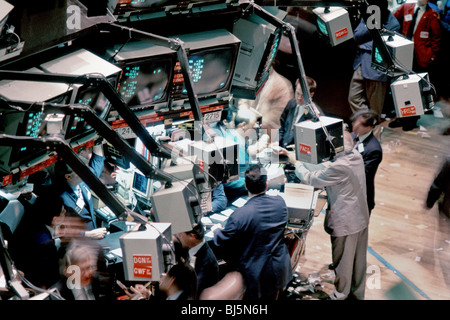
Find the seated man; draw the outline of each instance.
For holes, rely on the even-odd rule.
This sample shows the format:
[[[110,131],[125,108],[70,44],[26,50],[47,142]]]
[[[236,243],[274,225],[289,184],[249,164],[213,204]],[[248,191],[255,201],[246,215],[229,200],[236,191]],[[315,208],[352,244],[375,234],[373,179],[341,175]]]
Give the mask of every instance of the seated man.
[[[55,164],[55,173],[60,178],[62,186],[61,194],[60,195],[63,200],[65,205],[75,210],[77,213],[84,221],[88,230],[85,232],[85,236],[90,238],[101,239],[106,235],[106,228],[97,228],[96,219],[90,189],[86,183],[82,181],[78,174],[71,169],[65,162],[60,161]],[[101,175],[103,168],[105,159],[102,146],[93,146],[93,152],[89,161],[89,165],[94,174],[98,177]]]

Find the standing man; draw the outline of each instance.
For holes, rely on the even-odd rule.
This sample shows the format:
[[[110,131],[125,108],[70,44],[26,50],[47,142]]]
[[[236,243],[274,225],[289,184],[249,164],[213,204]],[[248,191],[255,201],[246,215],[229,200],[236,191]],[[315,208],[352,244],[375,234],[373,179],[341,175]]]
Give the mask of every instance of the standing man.
[[[83,182],[76,172],[73,171],[65,162],[59,161],[55,166],[55,173],[63,180],[61,193],[60,195],[64,202],[64,205],[73,209],[82,218],[85,223],[87,230],[84,234],[87,237],[97,239],[105,238],[106,232],[106,228],[97,228],[96,219],[90,189],[85,182]],[[103,149],[102,145],[97,145],[93,147],[93,151],[90,156],[89,165],[90,168],[97,177],[101,175],[104,165],[105,158],[103,155]]]
[[[372,110],[360,110],[352,115],[350,119],[352,123],[352,136],[355,142],[355,147],[358,152],[360,152],[363,158],[366,178],[367,204],[368,202],[369,216],[375,205],[375,177],[378,167],[382,160],[382,148],[378,140],[373,133],[374,128],[378,122],[378,114]]]
[[[430,80],[434,81],[433,74],[440,46],[441,39],[440,20],[439,13],[431,8],[428,4],[428,0],[417,0],[417,3],[403,3],[394,13],[401,26],[401,31],[403,35],[414,42],[413,72],[428,72]],[[404,131],[409,131],[417,127],[417,122],[420,116],[411,116],[397,119],[388,125],[393,128],[402,126]]]
[[[208,244],[204,238],[204,229],[203,225],[200,221],[192,230],[185,232],[179,232],[176,236],[184,248],[188,249],[190,265],[195,269],[197,276],[197,292],[199,297],[203,290],[216,284],[219,280],[219,269],[216,257]]]
[[[294,138],[295,134],[294,129],[295,124],[313,118],[313,116],[305,106],[305,103],[300,82],[298,78],[296,82],[295,98],[290,100],[284,109],[280,118],[280,124],[278,140],[280,148],[280,155],[288,155],[286,147],[290,145],[294,144]],[[309,77],[306,77],[309,92],[312,99],[316,91],[317,85],[315,80]],[[324,114],[322,110],[312,101],[319,113],[318,116],[323,116]]]
[[[349,298],[363,300],[365,295],[366,277],[366,260],[368,241],[368,234],[369,214],[366,197],[366,187],[364,167],[362,156],[353,146],[353,141],[350,133],[346,131],[344,135],[344,152],[338,154],[335,161],[316,166],[317,170],[313,171],[308,170],[303,163],[290,156],[291,161],[295,163],[296,174],[303,183],[319,188],[326,187],[328,199],[328,207],[324,223],[325,231],[331,236],[332,254],[332,259],[335,272],[334,291],[329,297],[334,300],[343,300]]]
[[[292,278],[292,271],[289,253],[284,238],[284,232],[288,221],[287,206],[283,199],[279,196],[272,196],[265,194],[268,187],[267,173],[262,165],[251,165],[245,172],[245,184],[249,194],[249,198],[244,206],[235,210],[227,221],[224,229],[214,229],[214,244],[221,253],[232,271],[237,271],[242,274],[246,290],[243,300],[276,300]]]
[[[354,39],[357,46],[356,54],[353,65],[354,72],[351,80],[348,99],[351,109],[353,113],[363,109],[369,109],[374,110],[380,117],[383,110],[386,92],[387,83],[388,79],[387,75],[371,67],[373,41],[365,22],[362,18],[354,33]],[[388,0],[370,0],[369,3],[380,7],[381,13],[382,28],[396,32],[400,30],[400,25],[396,18],[392,15],[388,9]]]

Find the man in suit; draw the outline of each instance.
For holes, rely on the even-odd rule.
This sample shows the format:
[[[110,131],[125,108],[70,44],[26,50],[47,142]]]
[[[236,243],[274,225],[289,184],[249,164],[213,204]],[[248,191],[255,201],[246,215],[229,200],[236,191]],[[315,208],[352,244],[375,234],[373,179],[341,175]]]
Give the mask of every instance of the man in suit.
[[[350,132],[344,131],[344,152],[338,154],[334,161],[318,165],[312,165],[295,160],[295,155],[290,155],[290,160],[295,163],[296,174],[303,183],[320,188],[326,187],[328,199],[328,208],[324,223],[325,231],[330,234],[332,249],[332,259],[335,272],[334,291],[330,296],[331,300],[357,299],[364,299],[366,282],[369,212],[367,204],[364,164],[361,154],[353,146],[353,142]]]
[[[369,215],[375,206],[375,177],[378,167],[382,160],[382,148],[378,140],[373,133],[373,129],[377,125],[378,119],[378,114],[372,110],[360,110],[353,114],[350,119],[352,123],[352,136],[354,140],[357,151],[360,152],[363,158],[366,178],[367,202],[368,203]]]
[[[441,34],[439,13],[430,7],[427,0],[417,0],[417,3],[403,3],[393,14],[400,24],[402,34],[414,42],[413,72],[428,72],[430,80],[433,83],[437,57],[441,44]],[[417,127],[417,122],[421,116],[411,116],[396,119],[388,125],[393,128],[402,126],[404,131],[410,131]]]
[[[185,232],[180,232],[176,234],[183,247],[189,249],[189,264],[196,270],[198,282],[197,291],[199,296],[203,290],[216,284],[219,280],[219,269],[216,257],[208,244],[204,238],[204,229],[203,224],[199,221],[192,230]]]
[[[231,271],[237,271],[242,274],[246,288],[244,300],[272,300],[277,299],[279,294],[283,291],[288,283],[292,278],[292,271],[289,253],[284,238],[284,232],[288,221],[287,206],[283,199],[279,196],[270,196],[265,193],[268,187],[267,173],[263,166],[258,164],[250,166],[245,173],[245,184],[250,196],[245,205],[235,210],[228,219],[224,228],[214,230],[213,244],[223,257]]]
[[[363,109],[370,109],[376,111],[380,117],[383,110],[388,79],[387,75],[371,67],[372,57],[372,49],[373,43],[372,38],[366,25],[365,21],[361,18],[359,25],[354,29],[354,38],[357,48],[353,66],[354,73],[351,80],[348,98],[351,109],[353,113]],[[383,28],[396,32],[400,30],[400,25],[396,18],[392,15],[388,9],[388,0],[370,0],[369,4],[378,6],[381,10],[381,19]]]
[[[286,147],[290,145],[294,144],[294,138],[295,134],[294,129],[294,124],[313,118],[313,116],[305,106],[305,103],[299,78],[296,82],[295,98],[290,100],[284,109],[280,118],[280,126],[278,134],[278,144],[281,148],[280,151],[280,155],[288,155]],[[306,77],[308,87],[312,100],[317,87],[315,80],[309,77]],[[314,105],[319,113],[318,116],[323,116],[324,114],[322,110],[315,103]]]
[[[90,189],[86,183],[82,181],[78,174],[71,169],[65,162],[59,161],[55,166],[55,172],[62,180],[62,188],[60,195],[64,202],[64,205],[75,210],[78,215],[84,220],[87,230],[84,235],[89,238],[100,239],[106,235],[106,228],[97,228],[96,219]],[[96,145],[93,148],[89,161],[89,166],[93,173],[98,177],[100,176],[103,170],[105,158],[103,155],[103,149],[102,145]]]

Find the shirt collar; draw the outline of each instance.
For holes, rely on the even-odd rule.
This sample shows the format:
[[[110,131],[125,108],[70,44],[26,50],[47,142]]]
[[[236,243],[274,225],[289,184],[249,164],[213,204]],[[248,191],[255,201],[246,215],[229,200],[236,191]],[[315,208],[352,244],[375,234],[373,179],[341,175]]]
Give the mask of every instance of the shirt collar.
[[[181,290],[177,292],[168,297],[167,296],[167,300],[177,300],[179,297],[183,292],[183,290]]]
[[[358,137],[358,139],[361,143],[362,142],[372,133],[372,130],[369,131],[369,132],[365,134]]]
[[[418,7],[419,9],[420,7],[420,11],[424,12],[426,9],[427,5],[422,6],[418,6],[418,5],[416,2],[414,9],[414,13]]]
[[[201,242],[197,245],[189,249],[189,256],[191,257],[195,255],[200,249],[203,245],[204,245],[205,241],[203,238],[202,242]]]

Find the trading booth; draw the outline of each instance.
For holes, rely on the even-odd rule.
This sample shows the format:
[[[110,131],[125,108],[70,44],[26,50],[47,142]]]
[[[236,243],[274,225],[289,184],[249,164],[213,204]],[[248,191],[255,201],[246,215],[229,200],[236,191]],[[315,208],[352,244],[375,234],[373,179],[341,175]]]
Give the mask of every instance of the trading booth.
[[[334,46],[352,37],[346,8],[364,5],[364,1],[288,1],[281,7],[274,6],[272,1],[194,0],[190,1],[94,1],[96,6],[80,0],[86,7],[88,16],[107,16],[113,21],[97,23],[41,44],[34,51],[26,50],[27,40],[15,32],[7,16],[17,8],[1,0],[2,25],[0,69],[0,219],[14,232],[25,210],[19,195],[34,190],[29,178],[43,170],[50,172],[59,158],[65,160],[92,190],[97,222],[108,229],[106,237],[98,241],[104,249],[107,265],[117,280],[129,284],[159,280],[173,262],[172,235],[191,230],[194,224],[201,221],[206,229],[206,241],[212,241],[214,228],[224,225],[235,209],[245,204],[246,197],[239,198],[221,212],[210,212],[211,192],[217,185],[238,179],[239,145],[234,141],[211,135],[210,126],[219,121],[223,112],[232,107],[235,99],[255,99],[268,80],[270,69],[283,35],[289,39],[305,101],[313,115],[317,114],[312,106],[295,32],[290,24],[284,22],[287,5],[316,7],[318,30]],[[308,232],[316,215],[326,208],[326,193],[299,183],[287,168],[287,159],[261,156],[251,160],[265,164],[269,174],[270,192],[284,196],[290,216],[285,235],[294,268],[303,254]],[[338,118],[315,116],[313,120],[295,126],[296,159],[315,164],[324,163],[343,151],[343,120]],[[416,78],[400,71],[394,53],[411,48],[409,43],[387,46],[389,36],[382,37],[380,30],[371,30],[376,46],[376,67],[398,75],[400,81],[414,82],[419,94],[414,109],[403,110],[407,94],[394,83],[400,117],[423,113],[421,93],[427,84],[423,76]],[[11,299],[45,299],[52,295],[47,292],[31,293],[15,276],[14,262],[9,258],[6,241],[1,237],[0,293]],[[116,175],[113,182],[95,177],[79,156],[80,151],[102,144],[106,160]],[[109,289],[116,295],[120,290],[114,282]]]

